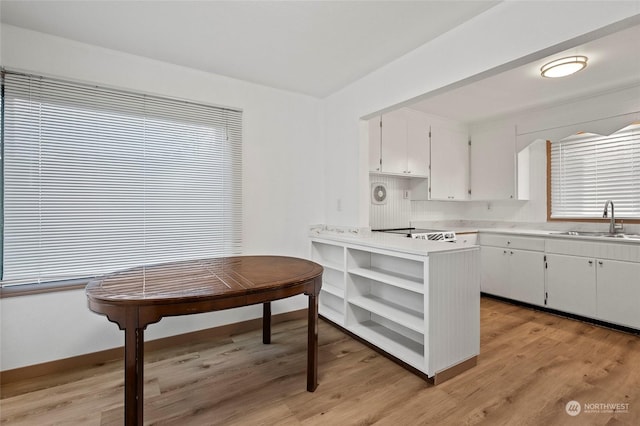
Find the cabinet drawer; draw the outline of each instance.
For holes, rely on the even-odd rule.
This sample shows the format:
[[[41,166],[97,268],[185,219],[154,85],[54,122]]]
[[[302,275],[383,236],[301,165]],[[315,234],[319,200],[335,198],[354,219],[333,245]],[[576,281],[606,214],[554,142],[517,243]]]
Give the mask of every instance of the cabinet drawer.
[[[504,234],[481,233],[479,235],[480,245],[492,246],[517,249],[539,251],[544,251],[545,247],[545,239],[541,238],[531,237],[515,236]]]
[[[640,244],[626,243],[618,243],[605,239],[601,242],[587,241],[576,239],[550,238],[547,240],[546,249],[547,253],[552,253],[588,257],[602,259],[609,259],[623,261],[640,262]]]

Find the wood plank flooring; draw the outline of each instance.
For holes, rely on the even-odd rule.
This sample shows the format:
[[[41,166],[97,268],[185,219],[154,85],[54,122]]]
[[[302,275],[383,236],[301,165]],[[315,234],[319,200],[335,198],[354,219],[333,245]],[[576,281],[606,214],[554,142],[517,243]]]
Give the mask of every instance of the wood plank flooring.
[[[272,345],[261,344],[261,330],[147,353],[145,371],[145,425],[399,425],[640,425],[640,337],[532,310],[483,297],[481,304],[481,353],[476,367],[438,386],[431,385],[323,321],[319,324],[319,387],[315,393],[305,392],[306,321],[298,320],[273,325]],[[123,362],[115,361],[103,365],[3,385],[0,403],[0,424],[5,425],[121,425],[123,417]],[[583,410],[577,417],[568,415],[564,407],[571,400],[579,401]],[[591,412],[585,412],[583,404],[617,404],[626,410],[611,413],[604,405],[590,405]]]

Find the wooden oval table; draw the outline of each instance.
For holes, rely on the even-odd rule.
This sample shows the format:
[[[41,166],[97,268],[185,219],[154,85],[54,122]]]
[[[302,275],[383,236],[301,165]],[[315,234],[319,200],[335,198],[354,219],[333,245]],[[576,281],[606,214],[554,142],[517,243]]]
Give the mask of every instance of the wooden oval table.
[[[271,301],[305,293],[309,297],[308,308],[307,389],[312,392],[317,388],[317,339],[318,295],[321,288],[323,267],[313,262],[299,258],[276,256],[240,256],[175,262],[135,268],[110,274],[91,281],[86,288],[89,310],[105,316],[125,331],[125,425],[143,425],[143,375],[144,339],[143,332],[147,325],[158,322],[164,317],[207,312],[263,303],[263,343],[270,343]]]

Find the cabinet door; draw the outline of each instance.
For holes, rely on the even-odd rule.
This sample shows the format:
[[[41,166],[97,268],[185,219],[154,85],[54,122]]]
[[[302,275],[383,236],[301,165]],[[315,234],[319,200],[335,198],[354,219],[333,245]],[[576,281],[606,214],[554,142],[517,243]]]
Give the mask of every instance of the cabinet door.
[[[482,246],[480,250],[481,280],[481,291],[486,293],[509,298],[509,250],[497,247]]]
[[[514,199],[516,195],[515,148],[515,128],[511,126],[503,126],[477,132],[472,132],[471,136],[470,157],[470,172],[471,200],[495,200]]]
[[[380,167],[381,151],[381,130],[380,126],[381,120],[380,116],[378,116],[369,120],[369,171],[377,172],[381,171]]]
[[[544,253],[518,250],[509,250],[510,266],[510,297],[515,300],[538,305],[544,305]]]
[[[436,123],[431,126],[430,153],[431,200],[463,200],[468,198],[468,169],[469,163],[468,134],[462,127],[458,128],[451,126]]]
[[[640,264],[627,262],[607,260],[597,260],[596,272],[597,276],[597,317],[602,320],[634,328],[640,328]]]
[[[407,172],[414,176],[428,176],[429,170],[429,123],[425,115],[416,111],[407,111]]]
[[[567,312],[590,317],[596,317],[596,283],[595,260],[591,258],[561,255],[547,255],[546,283],[547,301],[547,307]]]
[[[381,130],[382,138],[381,150],[382,162],[382,172],[389,173],[406,173],[407,169],[407,121],[402,111],[396,111],[382,115],[382,126]]]

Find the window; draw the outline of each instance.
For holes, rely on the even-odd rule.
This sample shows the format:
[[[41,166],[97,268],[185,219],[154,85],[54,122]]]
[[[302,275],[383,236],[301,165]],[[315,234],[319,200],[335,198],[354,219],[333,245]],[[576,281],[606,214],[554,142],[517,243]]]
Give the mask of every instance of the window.
[[[242,114],[238,111],[4,71],[2,78],[2,186],[3,193],[2,285],[31,284],[91,277],[124,268],[170,261],[238,254],[241,250],[242,187],[241,180]]]
[[[550,155],[551,183],[551,202],[550,219],[583,219],[602,218],[606,200],[612,200],[615,205],[615,214],[617,218],[640,219],[640,124],[633,124],[609,136],[582,133],[551,143]]]

